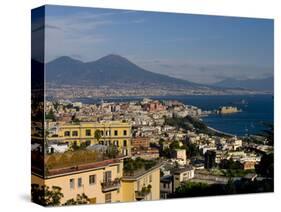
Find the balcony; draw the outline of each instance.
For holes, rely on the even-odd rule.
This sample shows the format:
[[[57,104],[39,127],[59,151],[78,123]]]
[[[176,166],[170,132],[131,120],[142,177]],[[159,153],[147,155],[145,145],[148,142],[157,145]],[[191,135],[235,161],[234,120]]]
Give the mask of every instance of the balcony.
[[[135,198],[137,201],[141,201],[141,200],[145,199],[146,196],[151,193],[151,187],[152,189],[151,185],[146,186],[148,187],[144,186],[141,190],[142,191],[135,191]]]
[[[114,180],[110,180],[102,182],[101,184],[102,188],[102,192],[107,192],[119,189],[120,187],[120,178],[115,178]]]

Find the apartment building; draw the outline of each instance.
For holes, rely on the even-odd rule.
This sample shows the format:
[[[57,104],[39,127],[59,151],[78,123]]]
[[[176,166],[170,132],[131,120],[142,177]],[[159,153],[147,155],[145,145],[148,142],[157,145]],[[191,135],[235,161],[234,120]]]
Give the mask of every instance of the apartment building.
[[[123,155],[131,155],[131,141],[132,139],[131,126],[128,122],[114,121],[110,121],[106,122],[87,122],[73,123],[75,124],[69,123],[63,124],[58,126],[58,134],[52,134],[48,136],[48,141],[54,141],[54,140],[65,143],[80,145],[84,145],[88,146],[93,144],[112,145],[117,146],[120,151]],[[100,136],[96,137],[96,131],[99,131]]]
[[[62,192],[63,196],[61,200],[61,204],[63,204],[68,200],[72,199],[76,199],[78,194],[86,194],[92,204],[98,203],[121,202],[123,197],[122,193],[121,184],[121,180],[123,173],[123,158],[118,158],[116,159],[111,159],[103,161],[84,164],[72,167],[68,167],[53,169],[48,170],[45,177],[39,175],[32,171],[32,184],[44,185],[49,187],[56,186],[60,187]]]
[[[43,185],[47,186],[51,188],[54,186],[60,187],[63,196],[60,202],[63,204],[71,199],[76,199],[77,195],[85,194],[89,199],[91,204],[99,203],[124,202],[146,200],[160,200],[160,163],[147,170],[138,171],[131,175],[125,175],[123,169],[124,163],[123,158],[115,158],[97,162],[89,163],[66,167],[48,169],[44,177],[35,171],[32,172],[32,184]]]
[[[122,186],[123,201],[126,202],[134,201],[149,200],[159,200],[160,198],[160,168],[161,164],[160,163],[155,166],[147,170],[143,170],[137,171],[132,174],[127,175],[125,174],[122,179],[122,183],[121,188]]]
[[[174,170],[173,175],[173,192],[175,192],[176,188],[178,188],[181,184],[181,183],[189,180],[193,178],[194,178],[194,168],[191,166],[185,166],[185,167]]]

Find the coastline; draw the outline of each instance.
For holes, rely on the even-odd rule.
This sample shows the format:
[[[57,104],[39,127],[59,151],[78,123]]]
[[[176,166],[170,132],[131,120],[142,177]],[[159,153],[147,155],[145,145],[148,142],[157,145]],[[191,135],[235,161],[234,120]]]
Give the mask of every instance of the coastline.
[[[230,133],[228,133],[224,132],[216,129],[209,126],[207,126],[208,129],[213,131],[217,133],[219,133],[223,135],[224,135],[233,137],[238,136]]]

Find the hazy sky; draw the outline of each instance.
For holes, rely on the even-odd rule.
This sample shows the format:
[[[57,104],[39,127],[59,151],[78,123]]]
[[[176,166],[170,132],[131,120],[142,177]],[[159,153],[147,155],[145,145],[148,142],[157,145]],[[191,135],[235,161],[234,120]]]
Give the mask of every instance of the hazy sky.
[[[202,83],[210,83],[231,77],[239,79],[268,77],[273,75],[273,21],[266,19],[256,19],[210,16],[131,11],[121,10],[97,9],[78,7],[47,6],[45,24],[46,62],[61,56],[68,56],[85,61],[91,61],[112,53],[121,55],[147,70]]]

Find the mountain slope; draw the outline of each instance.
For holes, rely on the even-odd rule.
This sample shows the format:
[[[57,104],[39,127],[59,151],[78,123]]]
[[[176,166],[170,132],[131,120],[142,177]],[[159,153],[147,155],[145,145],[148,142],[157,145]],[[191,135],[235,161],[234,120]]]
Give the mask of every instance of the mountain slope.
[[[244,80],[228,79],[218,82],[212,85],[219,87],[224,88],[235,88],[248,89],[260,91],[273,91],[273,84],[274,80],[273,77],[267,77],[269,78],[257,79],[250,79]]]
[[[142,85],[165,86],[179,87],[188,88],[205,87],[205,86],[184,80],[174,78],[164,75],[154,73],[146,70],[134,64],[125,58],[117,55],[109,55],[94,61],[85,63],[78,60],[75,60],[69,57],[61,57],[46,64],[46,77],[47,81],[55,84],[82,85],[119,85],[126,86],[127,84],[134,85]]]

